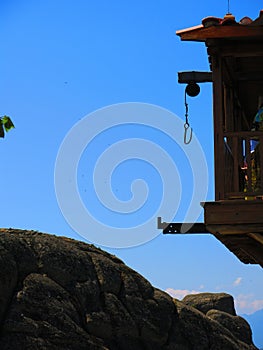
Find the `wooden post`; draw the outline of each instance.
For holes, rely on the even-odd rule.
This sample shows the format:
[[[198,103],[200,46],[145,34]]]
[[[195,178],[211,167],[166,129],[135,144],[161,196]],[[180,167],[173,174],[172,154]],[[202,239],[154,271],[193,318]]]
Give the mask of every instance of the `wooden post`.
[[[239,159],[239,140],[238,136],[234,136],[233,139],[233,146],[234,164],[234,189],[233,189],[236,193],[240,191],[239,182],[239,166],[240,168]]]
[[[263,136],[260,136],[259,139],[259,145],[260,161],[260,191],[262,194],[263,190]]]
[[[251,153],[250,142],[250,138],[247,137],[245,140],[245,145],[247,161],[247,170],[248,182],[248,186],[247,190],[248,192],[252,192],[252,168]]]
[[[212,62],[213,82],[213,103],[214,125],[214,155],[215,177],[215,200],[219,200],[224,199],[225,195],[224,176],[225,169],[224,148],[223,123],[223,115],[224,111],[223,106],[223,95],[222,72],[222,62],[221,58],[218,53],[212,56]]]

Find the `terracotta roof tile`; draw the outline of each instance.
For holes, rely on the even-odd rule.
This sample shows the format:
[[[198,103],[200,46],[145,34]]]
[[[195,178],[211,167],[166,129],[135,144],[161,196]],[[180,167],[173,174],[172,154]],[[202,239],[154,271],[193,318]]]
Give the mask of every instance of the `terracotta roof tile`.
[[[248,25],[252,23],[254,21],[252,19],[246,16],[242,18],[239,23],[243,25]]]
[[[247,25],[253,24],[251,25],[263,25],[263,10],[261,10],[259,16],[256,20],[253,21],[250,17],[246,16],[242,18],[239,22],[236,22],[235,15],[234,17],[231,13],[227,13],[224,17],[225,18],[221,18],[210,16],[206,17],[202,20],[202,24],[205,28],[208,27],[218,25],[232,25],[236,24]]]
[[[246,37],[263,38],[263,10],[260,10],[259,17],[253,20],[247,16],[243,17],[239,22],[236,21],[235,16],[229,13],[224,16],[224,18],[220,18],[212,16],[207,17],[203,19],[201,24],[197,26],[177,31],[176,34],[180,36],[182,40],[191,41],[205,41],[211,38],[235,38]]]
[[[251,25],[263,25],[263,10],[261,10],[258,18],[251,23]]]
[[[221,18],[209,16],[209,17],[204,18],[202,21],[202,23],[204,27],[208,27],[212,25],[218,25],[220,24],[222,20]]]

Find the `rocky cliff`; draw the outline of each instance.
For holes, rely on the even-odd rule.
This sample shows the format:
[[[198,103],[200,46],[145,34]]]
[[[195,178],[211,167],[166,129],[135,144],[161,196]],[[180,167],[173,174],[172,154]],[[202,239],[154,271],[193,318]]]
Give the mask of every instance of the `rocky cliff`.
[[[250,327],[246,321],[240,317],[236,316],[232,297],[226,294],[204,294],[187,297],[181,302],[172,298],[165,293],[151,286],[149,282],[114,256],[85,243],[66,238],[36,232],[10,229],[1,229],[0,237],[0,350],[24,349],[37,350],[94,350],[189,350],[252,350],[256,349],[252,343]]]

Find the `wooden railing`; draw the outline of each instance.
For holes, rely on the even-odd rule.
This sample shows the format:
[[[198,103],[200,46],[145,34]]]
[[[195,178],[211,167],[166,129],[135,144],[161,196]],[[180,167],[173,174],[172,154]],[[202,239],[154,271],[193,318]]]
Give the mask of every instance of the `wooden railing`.
[[[243,198],[246,199],[263,199],[263,131],[243,131],[239,132],[224,132],[224,142],[225,148],[224,152],[225,156],[224,169],[224,185],[225,199]]]

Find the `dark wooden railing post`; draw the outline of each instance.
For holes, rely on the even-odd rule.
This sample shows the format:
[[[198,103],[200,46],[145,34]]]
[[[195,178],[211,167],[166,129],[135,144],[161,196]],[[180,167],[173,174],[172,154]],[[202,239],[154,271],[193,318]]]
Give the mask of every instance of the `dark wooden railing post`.
[[[263,136],[262,134],[259,138],[259,144],[260,160],[260,190],[262,193],[263,189]]]
[[[252,185],[252,166],[251,155],[250,138],[247,136],[245,139],[245,144],[247,167],[247,175],[248,179],[247,184],[247,191],[249,192],[253,192]]]
[[[234,186],[233,190],[234,192],[238,192],[240,191],[239,184],[239,170],[240,166],[239,161],[239,153],[238,155],[239,147],[238,142],[239,140],[237,135],[233,136],[233,150],[232,150],[234,158],[234,178],[233,183],[234,181]]]

